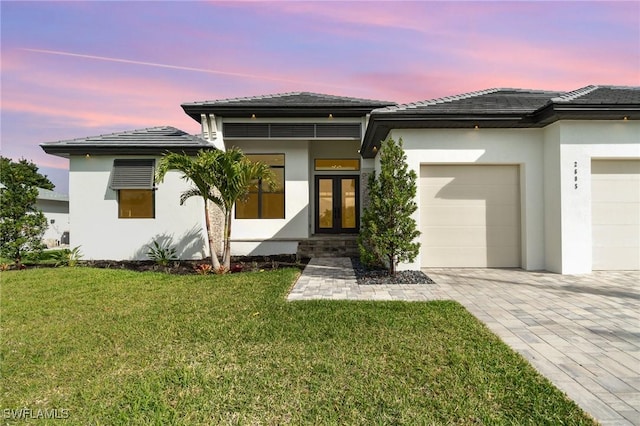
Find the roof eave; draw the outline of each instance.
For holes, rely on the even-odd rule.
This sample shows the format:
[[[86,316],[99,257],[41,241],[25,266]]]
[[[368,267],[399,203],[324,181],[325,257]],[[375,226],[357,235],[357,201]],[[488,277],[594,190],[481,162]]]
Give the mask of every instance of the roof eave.
[[[330,114],[334,117],[344,117],[349,118],[362,117],[368,114],[373,110],[381,107],[381,105],[361,106],[299,106],[277,107],[250,107],[246,106],[240,107],[219,106],[211,105],[193,105],[183,104],[181,106],[186,114],[201,124],[201,114],[214,114],[218,116],[230,118],[250,118],[254,115],[261,118],[272,118],[281,117],[290,118],[299,117],[303,118],[318,117],[325,117]]]
[[[560,120],[612,120],[631,119],[635,120],[640,119],[640,105],[636,104],[599,104],[553,103],[546,106],[537,111],[534,115],[534,120],[545,126]]]
[[[515,128],[538,127],[528,114],[494,114],[490,115],[482,114],[422,114],[413,112],[408,114],[388,113],[375,113],[371,114],[361,149],[362,158],[374,158],[376,154],[373,150],[374,146],[380,149],[381,142],[385,140],[392,129],[423,128],[475,128],[476,126],[484,128]]]
[[[142,146],[138,145],[128,146],[108,146],[86,145],[76,145],[72,146],[66,145],[54,145],[40,144],[41,148],[48,154],[54,155],[65,158],[68,158],[73,155],[161,155],[170,152],[184,153],[190,155],[195,155],[198,151],[203,150],[215,149],[214,145],[180,145],[152,146]]]

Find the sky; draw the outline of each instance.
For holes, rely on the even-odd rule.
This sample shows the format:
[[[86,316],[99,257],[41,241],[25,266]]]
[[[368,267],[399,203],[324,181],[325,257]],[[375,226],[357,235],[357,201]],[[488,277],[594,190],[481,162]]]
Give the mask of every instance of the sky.
[[[508,87],[570,91],[592,84],[640,86],[640,0],[623,2],[487,1],[458,2],[416,1],[291,1],[229,2],[207,1],[98,1],[48,2],[0,1],[1,66],[0,155],[31,160],[56,184],[57,191],[68,192],[68,160],[43,153],[41,143],[163,125],[170,125],[197,134],[200,126],[180,109],[180,103],[298,91],[306,91],[406,103],[497,87]]]

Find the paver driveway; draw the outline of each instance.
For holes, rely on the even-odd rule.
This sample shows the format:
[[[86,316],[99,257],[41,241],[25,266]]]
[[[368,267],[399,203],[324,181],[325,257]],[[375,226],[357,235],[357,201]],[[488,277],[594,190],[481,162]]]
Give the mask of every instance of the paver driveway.
[[[289,300],[325,299],[378,300],[420,300],[453,299],[462,304],[508,344],[528,359],[536,368],[584,409],[604,425],[640,425],[640,272],[596,272],[586,275],[575,276],[507,269],[428,269],[424,270],[437,284],[430,285],[358,286],[348,258],[333,259],[312,259],[289,295]]]

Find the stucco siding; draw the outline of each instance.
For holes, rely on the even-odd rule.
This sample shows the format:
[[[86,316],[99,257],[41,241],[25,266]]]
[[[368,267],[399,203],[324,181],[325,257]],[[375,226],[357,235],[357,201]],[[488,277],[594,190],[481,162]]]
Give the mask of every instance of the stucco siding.
[[[544,236],[542,231],[544,228],[543,133],[541,129],[395,129],[389,134],[395,141],[402,137],[409,167],[420,176],[420,165],[437,164],[471,164],[516,165],[520,167],[521,237],[521,264],[524,269],[531,270],[544,269]],[[401,269],[413,269],[422,267],[419,257],[414,263],[401,265]],[[419,211],[413,216],[421,228]],[[415,201],[422,206],[419,190]],[[380,164],[376,161],[376,170]]]
[[[69,203],[66,201],[44,200],[37,200],[36,207],[42,211],[47,220],[47,228],[43,236],[43,241],[49,248],[60,244],[62,233],[70,231],[69,220]]]
[[[561,191],[561,227],[562,267],[552,271],[567,274],[591,273],[593,267],[592,252],[593,241],[592,236],[592,203],[591,170],[592,160],[603,159],[640,159],[640,123],[620,120],[618,121],[565,121],[557,123],[560,133],[560,182],[557,183]]]
[[[71,156],[70,161],[69,189],[70,193],[70,221],[73,225],[71,236],[71,246],[80,246],[85,259],[136,260],[147,260],[147,246],[155,240],[161,243],[175,246],[181,259],[198,259],[208,256],[208,250],[204,228],[204,212],[202,200],[195,197],[188,200],[182,206],[178,203],[180,194],[189,187],[188,183],[180,178],[180,172],[170,171],[162,184],[156,184],[155,199],[155,219],[118,219],[117,193],[108,186],[114,158],[153,158],[128,156],[124,157],[102,156]]]
[[[309,236],[309,184],[310,178],[308,165],[309,161],[309,142],[301,140],[288,141],[278,140],[255,140],[253,141],[235,141],[229,145],[239,147],[245,154],[273,154],[280,153],[285,154],[285,219],[235,219],[235,214],[232,220],[231,247],[232,255],[260,255],[294,253],[297,249],[297,241]]]

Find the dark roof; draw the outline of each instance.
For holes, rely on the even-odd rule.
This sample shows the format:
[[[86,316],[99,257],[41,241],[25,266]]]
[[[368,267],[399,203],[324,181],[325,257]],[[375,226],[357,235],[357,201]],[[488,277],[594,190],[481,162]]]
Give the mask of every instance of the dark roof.
[[[580,105],[584,104],[595,105],[610,104],[608,105],[631,104],[640,104],[640,87],[618,86],[593,86],[593,85],[570,92],[565,93],[560,96],[554,98],[550,101],[557,104],[569,104]]]
[[[531,113],[543,106],[553,97],[560,96],[562,92],[543,91],[501,88],[503,89],[491,89],[425,101],[394,106],[375,110],[375,114],[384,114],[401,112],[407,114],[438,113],[455,114],[465,113],[488,114]]]
[[[162,126],[96,136],[44,143],[40,145],[46,153],[66,157],[72,154],[125,154],[129,155],[140,154],[159,154],[169,151],[194,153],[201,149],[213,149],[212,145],[200,137],[192,135],[171,126]]]
[[[362,155],[366,158],[374,157],[373,147],[378,146],[387,136],[389,131],[394,128],[467,128],[477,126],[487,128],[542,127],[561,119],[621,119],[625,117],[632,119],[640,119],[640,87],[604,86],[589,86],[570,92],[515,89],[490,89],[426,101],[380,108],[372,111],[361,150]]]
[[[278,94],[187,103],[182,104],[183,111],[200,123],[200,114],[213,113],[217,115],[228,117],[250,117],[254,114],[260,117],[319,117],[331,114],[335,117],[362,117],[374,109],[397,104],[393,102],[329,95],[307,92],[292,92]]]

